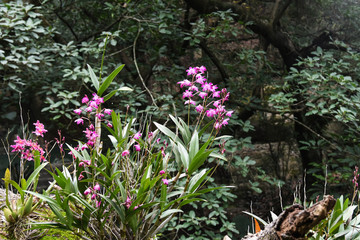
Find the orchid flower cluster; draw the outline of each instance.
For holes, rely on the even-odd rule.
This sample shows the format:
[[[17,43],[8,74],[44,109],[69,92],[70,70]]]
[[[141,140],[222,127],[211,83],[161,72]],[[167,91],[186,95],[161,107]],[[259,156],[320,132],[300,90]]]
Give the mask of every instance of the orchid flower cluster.
[[[87,114],[87,117],[81,117],[75,120],[75,123],[83,125],[84,123],[84,119],[90,120],[89,119],[90,115],[93,114],[101,121],[105,117],[105,113],[107,115],[111,115],[112,110],[110,109],[103,109],[99,112],[97,111],[101,103],[104,103],[104,100],[95,93],[93,93],[93,96],[91,100],[89,99],[87,95],[85,95],[82,99],[82,103],[86,105],[82,108],[75,109],[74,112],[75,113],[80,116],[84,113]],[[98,136],[98,135],[95,130],[94,124],[90,124],[88,128],[84,131],[88,140],[86,145],[83,145],[83,150],[84,148],[93,147]],[[107,120],[104,121],[108,124],[106,125],[111,128],[112,124]]]
[[[33,140],[32,139],[26,140],[28,139],[21,139],[18,135],[16,140],[14,140],[15,144],[14,145],[10,145],[11,148],[13,148],[11,152],[20,152],[21,154],[21,159],[29,161],[33,161],[34,159],[34,151],[38,151],[40,154],[40,158],[42,161],[46,161],[45,157],[44,156],[45,152],[42,147],[38,144],[37,139]],[[44,125],[37,120],[38,121],[32,125],[35,125],[35,131],[32,132],[37,136],[45,137],[42,135],[48,131],[44,128]]]
[[[229,119],[234,111],[226,111],[224,104],[229,98],[230,94],[225,87],[224,89],[218,90],[218,86],[208,81],[204,76],[205,72],[207,71],[206,67],[202,66],[200,67],[190,67],[186,71],[188,76],[192,77],[191,81],[187,79],[177,82],[180,84],[180,88],[187,87],[187,88],[183,94],[183,99],[186,99],[185,105],[195,105],[195,111],[199,113],[201,116],[206,114],[207,117],[215,119],[214,126],[215,129],[220,130],[224,126],[228,124]],[[203,100],[199,104],[195,101],[197,96]]]
[[[101,203],[101,201],[97,199],[98,195],[98,191],[102,190],[101,189],[100,185],[98,184],[100,183],[96,183],[94,187],[88,187],[84,192],[85,197],[86,195],[90,195],[91,193],[91,200],[95,200],[95,203],[97,207],[100,207]]]
[[[88,96],[86,94],[82,99],[82,103],[85,104],[86,104],[84,108],[79,108],[74,110],[74,114],[75,113],[80,116],[83,112],[90,114],[95,112],[96,117],[100,120],[102,120],[105,115],[105,114],[110,115],[111,115],[112,110],[110,109],[103,109],[100,113],[96,113],[96,111],[99,107],[101,103],[104,103],[104,99],[101,97],[99,97],[96,93],[92,93],[93,97],[92,100],[89,100]],[[84,117],[81,117],[78,119],[74,121],[79,125],[84,123]],[[112,127],[111,123],[110,122],[106,120],[108,126],[111,127]]]

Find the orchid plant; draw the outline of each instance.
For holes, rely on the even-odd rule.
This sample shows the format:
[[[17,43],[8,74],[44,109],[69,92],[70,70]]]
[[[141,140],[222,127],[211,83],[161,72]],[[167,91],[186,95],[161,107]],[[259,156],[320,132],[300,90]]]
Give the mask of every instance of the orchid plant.
[[[39,203],[34,203],[32,195],[27,192],[27,190],[31,190],[36,191],[40,172],[48,163],[46,162],[44,149],[37,142],[39,136],[43,137],[47,130],[45,129],[43,124],[38,121],[35,124],[35,131],[33,131],[33,136],[35,135],[33,140],[30,135],[29,139],[17,137],[15,141],[15,144],[10,146],[13,152],[20,154],[20,182],[18,183],[11,179],[11,172],[9,168],[5,170],[5,175],[3,179],[5,186],[6,194],[5,205],[3,209],[4,216],[8,224],[6,226],[6,237],[10,239],[28,239],[34,232],[30,230],[27,224],[27,217],[35,210]],[[24,176],[25,167],[27,161],[34,161],[34,170],[26,180]],[[11,187],[15,188],[20,196],[19,198],[11,198],[9,191]],[[11,167],[11,160],[10,165]]]
[[[51,191],[47,191],[42,194],[32,191],[24,191],[37,197],[48,204],[54,214],[49,218],[50,222],[33,224],[36,228],[59,228],[73,231],[83,239],[149,239],[155,237],[177,213],[182,212],[181,208],[189,203],[202,200],[199,195],[219,188],[205,188],[205,183],[215,169],[202,168],[207,158],[211,157],[226,160],[223,149],[212,148],[214,141],[231,137],[229,136],[218,136],[221,128],[227,124],[232,113],[224,108],[230,94],[226,89],[218,90],[217,86],[207,81],[204,76],[206,67],[190,67],[186,73],[191,79],[178,82],[181,88],[186,88],[182,96],[191,111],[192,105],[198,114],[194,124],[189,125],[190,115],[187,123],[180,118],[169,115],[175,129],[156,122],[145,124],[136,123],[136,119],[129,117],[122,119],[120,114],[110,109],[102,108],[102,104],[112,97],[119,88],[104,96],[103,95],[115,77],[122,69],[123,65],[116,69],[101,83],[89,65],[89,71],[92,82],[97,91],[90,98],[86,95],[82,98],[83,107],[73,110],[78,117],[74,122],[80,126],[87,124],[84,131],[86,139],[75,147],[67,145],[74,160],[71,168],[56,169],[56,172],[50,172],[54,179],[50,187]],[[105,151],[101,139],[102,131],[106,127],[112,147]]]

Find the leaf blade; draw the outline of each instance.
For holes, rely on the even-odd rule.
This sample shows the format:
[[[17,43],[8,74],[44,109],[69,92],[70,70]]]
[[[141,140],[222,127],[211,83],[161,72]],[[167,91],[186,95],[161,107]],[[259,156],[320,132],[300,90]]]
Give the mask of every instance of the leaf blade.
[[[93,70],[89,64],[87,64],[88,68],[89,76],[90,74],[90,79],[91,79],[94,86],[97,91],[99,90],[99,83],[98,79],[95,74]]]
[[[101,96],[104,92],[110,85],[113,80],[123,68],[125,65],[123,64],[121,65],[112,72],[104,81],[100,86],[97,93],[98,96]]]

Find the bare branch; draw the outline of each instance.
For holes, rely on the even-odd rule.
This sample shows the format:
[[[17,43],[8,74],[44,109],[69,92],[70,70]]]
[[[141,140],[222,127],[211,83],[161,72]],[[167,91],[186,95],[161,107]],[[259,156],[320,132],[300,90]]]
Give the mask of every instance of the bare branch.
[[[78,42],[82,42],[87,40],[100,34],[105,31],[106,31],[110,30],[113,26],[120,22],[123,18],[123,16],[121,16],[118,18],[113,22],[104,28],[102,28],[102,29],[91,34],[79,40]]]
[[[55,11],[55,15],[67,26],[75,38],[77,42],[78,41],[78,37],[77,35],[74,31],[70,24],[61,16],[59,15],[61,14],[57,14],[59,13]]]
[[[137,63],[136,56],[136,43],[141,31],[141,26],[139,21],[138,26],[138,32],[133,44],[133,57],[134,63],[140,79],[144,87],[148,93],[151,98],[154,105],[158,108],[158,107],[154,98],[151,92],[146,85],[144,80],[141,74]]]
[[[209,48],[204,40],[202,41],[201,41],[199,45],[203,50],[209,57],[214,64],[218,69],[221,75],[224,82],[227,83],[229,76],[226,71],[224,67],[216,56]]]

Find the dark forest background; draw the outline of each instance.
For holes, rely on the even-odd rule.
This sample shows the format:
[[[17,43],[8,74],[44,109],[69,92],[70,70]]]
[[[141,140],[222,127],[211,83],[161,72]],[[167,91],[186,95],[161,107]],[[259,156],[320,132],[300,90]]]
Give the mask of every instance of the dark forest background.
[[[105,76],[118,66],[125,63],[124,68],[110,86],[111,90],[126,86],[133,89],[132,93],[119,91],[105,106],[140,118],[145,116],[156,122],[166,122],[168,114],[187,116],[177,82],[186,78],[185,70],[191,66],[207,66],[208,79],[231,92],[228,108],[235,110],[227,128],[222,132],[235,137],[226,143],[226,155],[229,161],[222,164],[213,178],[213,184],[234,186],[234,188],[207,195],[208,202],[192,205],[184,215],[174,220],[168,228],[169,233],[175,229],[179,239],[212,238],[230,231],[236,237],[246,233],[250,220],[241,211],[251,211],[266,218],[270,211],[281,212],[281,208],[294,202],[311,201],[324,194],[352,196],[353,190],[352,180],[354,168],[359,164],[360,142],[359,120],[360,108],[359,26],[360,2],[356,0],[251,0],[235,1],[213,0],[104,0],[52,0],[4,1],[0,2],[0,134],[2,142],[1,175],[7,167],[8,157],[5,151],[15,138],[39,119],[49,131],[46,141],[53,141],[59,129],[69,142],[81,139],[83,128],[72,125],[75,117],[72,111],[79,106],[82,96],[92,92],[87,64],[99,75],[100,71]]]

